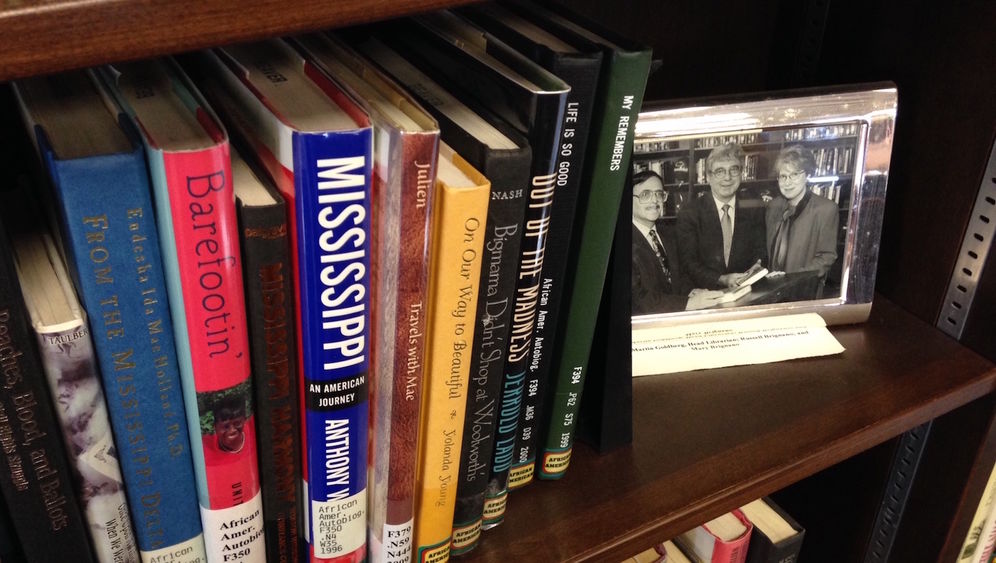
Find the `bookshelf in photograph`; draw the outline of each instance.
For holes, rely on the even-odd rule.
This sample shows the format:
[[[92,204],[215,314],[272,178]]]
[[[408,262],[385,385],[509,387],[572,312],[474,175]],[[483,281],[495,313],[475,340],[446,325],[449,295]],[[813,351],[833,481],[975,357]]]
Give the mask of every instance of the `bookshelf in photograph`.
[[[666,198],[661,219],[664,223],[675,223],[681,210],[693,200],[709,195],[710,188],[706,165],[710,153],[717,148],[731,144],[739,145],[745,154],[741,169],[741,182],[738,196],[744,199],[746,205],[765,207],[780,194],[779,175],[789,170],[806,176],[806,187],[813,194],[832,201],[837,206],[839,231],[836,253],[839,258],[845,255],[847,225],[852,205],[852,192],[861,180],[854,172],[860,165],[859,137],[862,133],[858,122],[776,128],[729,134],[720,134],[677,140],[635,140],[633,151],[634,173],[646,169],[658,173],[663,180]],[[811,170],[793,170],[794,165],[782,166],[779,159],[785,151],[794,151],[797,160],[810,160]],[[842,262],[838,259],[827,273],[828,285],[838,288],[842,282]],[[795,179],[790,173],[785,179]]]
[[[664,66],[650,77],[646,99],[672,99],[887,79],[898,83],[900,106],[878,271],[878,294],[868,323],[832,329],[847,351],[838,357],[638,379],[633,385],[633,444],[602,456],[583,442],[574,447],[570,470],[558,482],[536,483],[513,493],[504,525],[489,531],[464,561],[621,561],[749,501],[855,462],[862,469],[842,482],[852,502],[845,518],[805,521],[804,561],[863,561],[862,544],[871,530],[882,492],[861,477],[884,483],[891,456],[865,456],[928,420],[967,422],[951,426],[947,441],[928,446],[892,551],[896,560],[951,561],[964,541],[987,478],[996,456],[990,421],[996,387],[995,365],[934,328],[994,137],[996,74],[985,72],[996,57],[991,27],[996,15],[996,3],[973,3],[954,11],[942,2],[921,3],[916,10],[896,10],[893,2],[874,0],[859,5],[868,32],[854,38],[856,0],[839,0],[811,19],[806,4],[768,0],[756,3],[672,1],[663,9],[657,1],[562,0],[555,5],[578,11],[638,42],[650,44]],[[259,0],[232,3],[215,0],[50,2],[27,0],[0,6],[0,82],[68,70],[384,20],[468,4],[462,0],[304,0],[288,6]],[[661,147],[638,156],[672,162],[672,175],[685,174],[684,192],[700,191],[697,164],[706,148],[690,146]],[[745,180],[745,187],[776,189],[767,166],[779,147],[796,139],[745,142],[748,154],[756,155],[756,180]],[[15,112],[6,84],[0,90],[0,159],[11,161]],[[835,546],[857,557],[833,558],[839,553],[818,551],[820,545]],[[815,490],[815,501],[832,502],[836,491]],[[25,511],[9,510],[18,531],[28,528],[16,520]],[[833,150],[837,141],[808,141]],[[13,185],[12,177],[4,171],[0,186]],[[927,511],[929,497],[941,502]]]
[[[714,148],[731,143],[740,145],[746,154],[742,169],[742,193],[748,200],[759,200],[762,205],[778,195],[778,172],[775,168],[775,162],[780,150],[797,144],[811,151],[815,165],[815,172],[809,176],[807,184],[810,191],[837,203],[841,213],[841,224],[846,224],[850,195],[854,177],[858,123],[778,129],[680,140],[641,142],[634,143],[634,171],[649,169],[661,175],[668,196],[665,205],[664,221],[673,221],[683,205],[692,198],[703,197],[709,190],[706,172],[706,158]]]

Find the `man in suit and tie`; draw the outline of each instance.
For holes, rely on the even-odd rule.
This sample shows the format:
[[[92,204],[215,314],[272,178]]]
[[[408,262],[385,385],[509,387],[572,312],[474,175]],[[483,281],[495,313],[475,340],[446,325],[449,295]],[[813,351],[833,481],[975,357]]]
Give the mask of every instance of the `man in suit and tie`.
[[[642,315],[671,312],[704,307],[710,305],[709,300],[718,297],[719,292],[690,291],[691,287],[687,279],[681,272],[673,233],[658,222],[663,213],[667,196],[661,177],[653,171],[647,170],[633,174],[632,249],[632,315]]]
[[[717,289],[733,288],[755,263],[767,264],[767,253],[765,243],[765,219],[763,207],[745,201],[737,195],[740,188],[745,153],[738,144],[730,143],[716,148],[707,156],[705,163],[706,175],[710,188],[710,192],[694,199],[681,210],[676,221],[677,247],[683,272],[695,287]]]

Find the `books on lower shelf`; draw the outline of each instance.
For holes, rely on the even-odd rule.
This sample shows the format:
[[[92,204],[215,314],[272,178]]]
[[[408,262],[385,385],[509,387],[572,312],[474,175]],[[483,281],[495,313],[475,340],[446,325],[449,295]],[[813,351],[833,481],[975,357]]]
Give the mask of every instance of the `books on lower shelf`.
[[[717,517],[678,536],[675,541],[687,553],[703,563],[744,563],[747,556],[748,546],[753,526],[740,510],[734,510]]]
[[[657,547],[658,553],[662,553],[664,558],[662,563],[691,563],[691,561],[679,547],[672,541],[666,541]]]
[[[741,510],[754,527],[750,539],[747,556],[747,563],[793,563],[798,561],[805,533],[804,528],[767,496],[742,506]]]
[[[702,563],[792,563],[798,561],[805,532],[804,528],[769,497],[764,497],[713,519],[680,535],[672,541],[663,542],[652,549],[661,557],[654,560],[650,549],[634,557],[634,561],[696,561]]]
[[[669,540],[645,550],[621,563],[691,563],[689,557],[672,541]]]

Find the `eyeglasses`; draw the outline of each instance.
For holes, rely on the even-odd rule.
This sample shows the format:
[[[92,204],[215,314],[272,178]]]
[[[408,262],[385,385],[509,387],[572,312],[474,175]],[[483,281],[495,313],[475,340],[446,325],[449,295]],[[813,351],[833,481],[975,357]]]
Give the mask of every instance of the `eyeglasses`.
[[[668,193],[662,190],[647,190],[641,192],[638,194],[633,194],[633,197],[637,198],[640,204],[647,204],[659,200],[665,203],[668,197]]]
[[[777,177],[779,181],[794,181],[800,178],[805,175],[805,171],[797,171],[789,173],[780,173]]]
[[[714,176],[729,177],[737,177],[741,176],[742,171],[742,167],[737,165],[726,168],[717,168],[709,171],[709,174]]]

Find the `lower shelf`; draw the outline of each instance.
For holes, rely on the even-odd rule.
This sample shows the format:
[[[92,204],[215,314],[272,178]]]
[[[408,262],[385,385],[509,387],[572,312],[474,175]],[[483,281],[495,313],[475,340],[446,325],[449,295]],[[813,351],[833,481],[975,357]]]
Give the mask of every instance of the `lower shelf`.
[[[560,481],[537,482],[511,494],[505,523],[485,533],[481,546],[466,559],[472,561],[619,561],[739,505],[782,488],[996,390],[996,369],[993,364],[879,296],[867,323],[832,330],[847,351],[832,357],[634,379],[634,440],[632,446],[601,456],[583,444],[576,447],[568,474]]]

